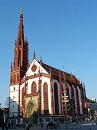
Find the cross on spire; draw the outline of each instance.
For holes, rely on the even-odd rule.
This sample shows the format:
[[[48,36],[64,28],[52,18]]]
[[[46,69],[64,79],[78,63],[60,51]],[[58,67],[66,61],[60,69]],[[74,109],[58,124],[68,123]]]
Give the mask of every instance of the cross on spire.
[[[20,9],[20,14],[23,14],[23,9]]]

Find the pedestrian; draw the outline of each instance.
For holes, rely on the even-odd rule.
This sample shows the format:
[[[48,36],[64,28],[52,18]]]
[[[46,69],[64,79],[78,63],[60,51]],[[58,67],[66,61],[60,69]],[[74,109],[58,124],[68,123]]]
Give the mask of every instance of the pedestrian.
[[[43,121],[41,124],[41,129],[43,126]]]
[[[6,130],[8,130],[8,122],[6,122]]]
[[[26,125],[26,130],[29,130],[29,125],[27,120]]]
[[[2,124],[2,130],[4,130],[5,124],[3,120],[1,124]]]

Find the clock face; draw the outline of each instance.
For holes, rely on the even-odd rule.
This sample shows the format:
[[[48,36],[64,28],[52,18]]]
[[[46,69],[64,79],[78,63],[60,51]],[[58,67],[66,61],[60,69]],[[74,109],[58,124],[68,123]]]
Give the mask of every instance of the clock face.
[[[37,68],[38,67],[34,64],[31,69],[34,73],[35,72]]]

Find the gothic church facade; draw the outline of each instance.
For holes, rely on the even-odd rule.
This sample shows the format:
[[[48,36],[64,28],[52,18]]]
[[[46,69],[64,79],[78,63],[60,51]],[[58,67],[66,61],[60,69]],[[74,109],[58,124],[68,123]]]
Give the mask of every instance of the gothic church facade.
[[[16,41],[15,42],[14,57],[14,61],[12,65],[11,63],[10,74],[10,87],[9,114],[9,118],[11,119],[15,117],[15,118],[20,119],[25,118],[31,120],[33,117],[34,123],[36,119],[36,118],[47,117],[61,116],[64,117],[68,116],[68,118],[76,119],[76,115],[77,116],[86,114],[86,96],[85,85],[79,82],[79,80],[73,75],[60,70],[53,67],[42,62],[42,58],[40,58],[40,61],[37,61],[35,51],[34,53],[32,62],[29,65],[28,54],[28,50],[29,52],[27,37],[25,40],[24,37],[23,14],[22,11],[20,14],[20,21],[18,31],[18,36]]]

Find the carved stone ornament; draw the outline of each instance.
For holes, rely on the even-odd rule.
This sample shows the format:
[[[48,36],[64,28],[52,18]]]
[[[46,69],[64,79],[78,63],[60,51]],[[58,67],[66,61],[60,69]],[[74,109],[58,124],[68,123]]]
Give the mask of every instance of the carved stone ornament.
[[[35,72],[37,68],[38,67],[34,64],[31,69],[34,73]]]

